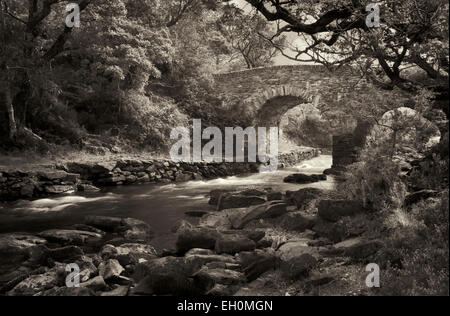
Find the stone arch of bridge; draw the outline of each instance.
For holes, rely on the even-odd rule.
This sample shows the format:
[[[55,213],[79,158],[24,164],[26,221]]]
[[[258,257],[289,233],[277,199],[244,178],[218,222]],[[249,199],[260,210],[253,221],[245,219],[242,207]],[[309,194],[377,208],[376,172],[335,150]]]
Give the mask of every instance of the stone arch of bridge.
[[[244,106],[254,107],[255,111],[254,110],[255,115],[253,119],[253,126],[258,127],[263,127],[267,128],[274,127],[278,127],[279,131],[279,142],[286,142],[283,136],[283,132],[280,124],[283,116],[290,110],[304,104],[312,104],[317,107],[320,100],[320,95],[312,94],[308,83],[304,88],[288,85],[277,86],[268,89],[243,101]]]
[[[253,122],[255,126],[262,126],[267,127],[275,125],[267,125],[268,123],[273,124],[277,122],[279,126],[279,121],[284,114],[291,109],[301,104],[312,103],[316,105],[320,102],[320,96],[312,93],[308,83],[303,88],[289,85],[283,85],[270,88],[262,92],[259,92],[243,101],[243,105],[246,107],[253,107],[255,110],[255,114]]]

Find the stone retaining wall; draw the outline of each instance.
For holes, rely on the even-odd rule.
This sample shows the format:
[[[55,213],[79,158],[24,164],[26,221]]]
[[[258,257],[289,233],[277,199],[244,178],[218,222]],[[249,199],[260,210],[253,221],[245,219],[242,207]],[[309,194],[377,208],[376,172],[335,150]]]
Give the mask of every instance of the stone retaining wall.
[[[289,166],[293,166],[303,161],[312,159],[320,155],[321,151],[318,149],[310,148],[312,149],[294,151],[287,153],[283,153],[279,155],[279,165],[282,166],[288,167]]]
[[[29,199],[58,194],[94,190],[98,187],[146,183],[160,183],[183,182],[194,180],[210,179],[246,173],[254,173],[259,171],[258,163],[177,163],[167,160],[130,160],[87,163],[72,162],[62,165],[55,165],[53,169],[42,171],[22,171],[18,170],[8,171],[0,170],[0,201],[11,201],[21,199]],[[319,151],[315,149],[306,149],[298,151],[280,155],[279,163],[288,166],[310,159],[318,155]]]

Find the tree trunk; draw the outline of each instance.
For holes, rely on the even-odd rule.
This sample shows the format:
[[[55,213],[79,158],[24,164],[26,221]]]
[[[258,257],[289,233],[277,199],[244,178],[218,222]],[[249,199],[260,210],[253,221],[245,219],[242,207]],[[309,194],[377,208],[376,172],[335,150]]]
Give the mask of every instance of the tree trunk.
[[[6,83],[7,84],[2,84],[3,86],[3,91],[0,91],[0,98],[1,96],[0,102],[3,103],[6,108],[7,114],[8,114],[9,128],[9,136],[10,140],[15,140],[15,139],[17,135],[17,124],[15,119],[14,108],[13,104],[12,103],[11,93],[9,87],[10,86]]]

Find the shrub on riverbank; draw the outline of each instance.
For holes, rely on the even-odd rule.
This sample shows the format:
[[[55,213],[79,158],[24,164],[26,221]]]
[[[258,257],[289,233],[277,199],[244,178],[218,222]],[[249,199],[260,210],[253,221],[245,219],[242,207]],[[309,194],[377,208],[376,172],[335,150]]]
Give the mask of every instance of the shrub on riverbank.
[[[449,210],[448,189],[440,198],[419,203],[413,207],[412,212],[408,215],[408,221],[398,222],[388,239],[388,249],[391,260],[382,275],[382,286],[378,294],[385,295],[412,295],[416,296],[431,295],[449,295]]]
[[[363,200],[375,213],[380,230],[378,238],[382,239],[386,247],[378,254],[377,259],[382,270],[381,277],[381,288],[375,293],[381,295],[449,295],[449,220],[448,179],[447,175],[448,165],[448,157],[437,154],[434,148],[427,152],[416,151],[413,157],[399,151],[392,153],[391,148],[387,146],[368,146],[362,151],[359,162],[349,167],[346,181],[339,185],[339,189],[347,198]]]

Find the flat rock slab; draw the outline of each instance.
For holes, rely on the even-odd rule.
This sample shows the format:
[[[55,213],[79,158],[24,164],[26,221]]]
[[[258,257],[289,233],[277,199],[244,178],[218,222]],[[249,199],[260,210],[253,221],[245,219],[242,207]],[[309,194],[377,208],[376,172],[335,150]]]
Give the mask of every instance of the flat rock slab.
[[[194,248],[213,249],[215,248],[217,238],[219,237],[219,233],[214,229],[201,227],[199,228],[190,228],[179,230],[176,243],[177,252],[181,254],[186,252]]]
[[[289,183],[306,184],[313,183],[321,181],[325,181],[327,180],[327,176],[323,174],[315,174],[311,175],[301,174],[294,174],[289,176],[284,179],[284,182]]]
[[[315,222],[315,217],[306,216],[299,212],[295,212],[293,213],[289,213],[284,216],[280,224],[282,228],[288,231],[304,232],[308,229],[310,229],[314,226]]]
[[[143,260],[147,260],[155,259],[158,255],[156,250],[153,246],[146,244],[126,243],[128,244],[123,244],[117,247],[108,244],[103,247],[100,253],[103,259],[117,259],[120,263],[120,264],[125,266],[129,264],[137,263]]]
[[[356,260],[362,260],[367,258],[374,254],[384,246],[382,242],[378,240],[368,240],[364,238],[358,238],[350,239],[334,245],[333,249],[321,252],[327,255],[335,255],[349,257]]]
[[[219,237],[216,242],[215,247],[215,251],[219,254],[225,253],[234,255],[235,254],[244,251],[250,251],[256,249],[256,243],[252,240],[244,236],[240,235],[228,235],[224,234]]]
[[[190,267],[194,270],[198,270],[203,266],[211,263],[222,264],[230,264],[234,265],[239,263],[234,256],[226,254],[219,255],[215,254],[196,254],[186,255],[184,258],[184,263]]]
[[[31,255],[31,251],[36,247],[40,245],[45,245],[47,242],[47,240],[36,236],[24,234],[6,234],[4,235],[0,235],[0,264],[7,263],[13,263],[25,261]]]
[[[122,218],[115,217],[99,216],[87,216],[85,219],[85,224],[105,231],[110,232],[114,232],[118,230],[122,225]]]
[[[71,193],[76,191],[77,189],[78,188],[74,185],[50,185],[44,187],[45,192],[49,194],[56,194]]]
[[[242,273],[234,270],[222,269],[215,269],[203,268],[193,276],[195,281],[213,285],[217,284],[228,285],[236,285],[245,283],[246,279],[245,275]]]
[[[312,247],[308,246],[309,239],[302,240],[292,241],[286,243],[279,248],[277,252],[280,258],[284,261],[289,261],[289,260],[300,256],[304,254],[308,254],[318,258],[320,258],[319,249]]]
[[[218,203],[217,210],[220,211],[226,209],[240,208],[251,207],[249,206],[264,204],[266,201],[266,199],[260,196],[252,196],[237,194],[229,194],[225,193],[221,195]]]
[[[240,216],[231,219],[232,224],[233,228],[238,229],[242,229],[248,224],[252,221],[262,219],[276,218],[281,216],[287,213],[287,205],[281,201],[274,201],[261,205],[255,206],[249,209],[244,213]]]
[[[306,208],[311,202],[319,198],[323,193],[323,191],[319,189],[313,188],[305,188],[297,191],[290,191],[286,192],[286,196],[291,202],[291,203],[296,205],[297,209],[301,210],[302,209]]]
[[[137,219],[131,218],[108,217],[106,216],[87,216],[85,219],[85,224],[108,232],[113,232],[121,234],[124,238],[131,241],[138,240],[146,241],[150,240],[153,236],[153,231],[149,225],[143,221]]]
[[[72,162],[68,163],[66,167],[69,172],[83,175],[84,177],[88,178],[96,175],[109,173],[109,172],[113,171],[117,164],[117,162],[111,162],[89,163],[80,163]]]
[[[101,240],[104,237],[100,234],[91,232],[74,230],[60,230],[54,229],[56,230],[49,230],[39,233],[38,235],[43,238],[51,242],[59,243],[65,245],[71,245],[69,244],[78,245],[82,245],[87,243],[94,242]]]

